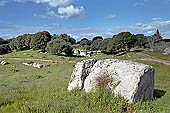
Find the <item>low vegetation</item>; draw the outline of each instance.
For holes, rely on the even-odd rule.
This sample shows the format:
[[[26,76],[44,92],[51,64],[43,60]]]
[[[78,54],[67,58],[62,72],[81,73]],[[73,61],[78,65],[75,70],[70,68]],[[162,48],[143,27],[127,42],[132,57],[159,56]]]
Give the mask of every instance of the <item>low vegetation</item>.
[[[9,65],[1,66],[0,64],[0,112],[5,113],[17,113],[15,112],[24,113],[67,113],[75,113],[79,112],[84,113],[97,113],[101,112],[110,113],[121,113],[125,112],[132,113],[147,113],[149,112],[154,113],[165,112],[165,113],[170,111],[169,105],[170,103],[170,89],[169,84],[170,66],[168,66],[154,62],[148,62],[137,60],[145,56],[136,55],[134,52],[118,56],[116,55],[107,55],[103,54],[97,55],[92,56],[91,58],[104,59],[108,58],[129,59],[151,65],[155,68],[155,88],[154,99],[150,101],[146,101],[138,102],[134,104],[129,104],[128,101],[120,97],[115,97],[109,92],[104,89],[100,89],[97,91],[89,93],[85,93],[84,91],[76,90],[69,92],[67,90],[68,83],[74,66],[76,62],[88,58],[84,57],[71,57],[51,55],[50,54],[46,55],[49,57],[43,58],[45,54],[41,54],[36,51],[30,50],[15,52],[0,56],[2,60],[3,59],[8,59]],[[53,59],[54,62],[45,61],[52,65],[46,68],[40,69],[29,67],[23,65],[24,60],[31,59],[31,58],[45,60],[49,60]],[[18,60],[10,59],[7,58],[16,58],[13,56],[18,56]],[[46,62],[44,61],[39,61],[35,60],[35,62]],[[33,55],[33,57],[29,57],[29,54]],[[24,59],[20,61],[19,59]],[[26,55],[23,54],[26,53]]]

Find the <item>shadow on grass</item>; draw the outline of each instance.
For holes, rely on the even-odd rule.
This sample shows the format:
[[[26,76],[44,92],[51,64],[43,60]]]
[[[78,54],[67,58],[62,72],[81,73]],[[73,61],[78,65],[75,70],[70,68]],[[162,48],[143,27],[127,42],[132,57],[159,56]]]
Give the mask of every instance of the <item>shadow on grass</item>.
[[[154,99],[157,99],[163,97],[165,95],[166,91],[157,89],[154,90],[154,96],[153,94]]]
[[[134,50],[133,52],[137,53],[145,51],[143,50]]]
[[[66,55],[60,54],[56,56],[70,57],[81,58],[86,57],[84,56],[71,55]]]

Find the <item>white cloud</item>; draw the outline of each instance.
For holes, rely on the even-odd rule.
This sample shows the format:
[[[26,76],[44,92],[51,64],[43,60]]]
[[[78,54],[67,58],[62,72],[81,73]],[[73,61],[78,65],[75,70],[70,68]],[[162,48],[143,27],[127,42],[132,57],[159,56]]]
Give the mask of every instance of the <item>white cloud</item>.
[[[110,20],[116,18],[116,15],[109,15],[111,16],[107,16],[103,17],[106,19],[104,20]]]
[[[153,34],[155,32],[153,31],[147,31],[148,34]]]
[[[133,4],[135,7],[139,6],[143,6],[145,4],[142,2],[135,2],[137,3]]]
[[[57,34],[64,33],[69,34],[78,40],[79,40],[83,37],[86,37],[90,39],[97,35],[102,35],[103,37],[110,38],[115,34],[122,32],[128,31],[134,34],[140,33],[140,34],[142,33],[146,35],[152,35],[155,31],[156,33],[156,29],[159,29],[161,33],[164,38],[170,38],[170,30],[169,32],[170,26],[170,20],[165,20],[167,21],[154,21],[150,23],[138,23],[134,25],[128,26],[119,26],[107,29],[108,28],[98,27],[100,26],[94,27],[62,27],[58,24],[54,23],[49,25],[39,26],[27,26],[12,24],[8,24],[5,22],[0,22],[1,25],[6,26],[2,29],[0,29],[0,31],[1,37],[6,38],[10,38],[26,33],[33,33],[45,30],[49,31],[52,34],[56,33]]]
[[[43,18],[59,18],[69,20],[67,19],[79,18],[83,17],[84,13],[85,15],[85,11],[82,5],[80,8],[76,7],[75,7],[72,5],[71,5],[67,7],[62,7],[58,8],[58,12],[56,13],[55,11],[49,10],[45,13],[47,14],[42,15],[34,13],[35,18],[37,16]]]
[[[115,34],[112,32],[106,32],[105,35],[107,36],[111,36],[111,37]]]
[[[0,6],[4,6],[7,2],[8,1],[0,1]]]
[[[62,7],[58,8],[58,14],[59,18],[69,19],[74,18],[78,18],[82,17],[85,13],[84,7],[82,6],[78,8],[79,7],[73,7],[75,6],[71,5],[67,7]]]
[[[79,39],[79,36],[71,34],[67,34],[69,35],[73,38],[77,40]]]
[[[157,21],[162,20],[162,18],[152,18],[153,21]]]
[[[160,30],[162,35],[166,37],[164,38],[169,37],[170,37],[169,35],[170,33],[169,28],[170,30],[170,20],[166,20],[168,21],[154,21],[150,23],[146,24],[142,23],[137,23],[136,25],[128,26],[119,26],[113,29],[112,32],[115,33],[121,32],[123,31],[127,31],[131,32],[135,34],[138,33],[142,33],[146,35],[150,35],[154,33],[155,31],[156,33],[156,29],[159,29]]]
[[[83,17],[84,13],[85,15],[85,10],[83,6],[79,7],[75,7],[74,5],[70,5],[72,2],[77,1],[79,0],[14,0],[17,2],[24,2],[31,1],[37,3],[37,4],[44,3],[48,4],[51,7],[47,7],[47,9],[45,10],[47,10],[46,14],[39,14],[35,13],[32,15],[36,17],[47,18],[57,18],[66,19],[79,18]],[[54,8],[58,8],[58,12],[56,12],[55,13]]]
[[[74,1],[75,0],[14,0],[17,2],[22,2],[31,1],[39,4],[40,3],[46,3],[51,7],[59,7],[68,5]]]

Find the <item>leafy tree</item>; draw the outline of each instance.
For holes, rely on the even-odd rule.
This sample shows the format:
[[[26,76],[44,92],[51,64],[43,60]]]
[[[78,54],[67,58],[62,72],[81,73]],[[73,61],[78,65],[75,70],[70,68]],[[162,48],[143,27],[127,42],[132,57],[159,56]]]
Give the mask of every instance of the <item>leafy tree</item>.
[[[135,47],[140,47],[138,48],[144,47],[145,47],[145,46],[147,42],[147,37],[142,34],[137,34],[135,35],[135,39],[136,43],[135,41]]]
[[[107,46],[107,52],[112,53],[116,53],[122,51],[129,51],[130,49],[130,48],[134,47],[135,43],[135,36],[133,35],[129,32],[122,32],[117,35],[113,36],[111,40],[109,42]]]
[[[103,40],[102,36],[95,36],[92,40],[93,43],[94,41],[99,39],[102,40]]]
[[[103,40],[100,45],[100,50],[104,52],[106,52],[108,43],[109,43],[111,39],[109,38],[107,38]]]
[[[87,50],[90,50],[91,40],[86,39],[88,38],[83,38],[79,43],[81,47],[82,47]]]
[[[90,46],[90,50],[100,50],[100,47],[102,43],[102,40],[100,39],[96,39],[98,40],[94,40]]]
[[[10,49],[9,44],[2,44],[4,45],[0,45],[0,55],[9,53],[10,51],[11,53],[11,47]]]
[[[58,35],[54,34],[52,38],[52,40],[60,38],[58,39],[62,39],[66,41],[66,42],[70,42],[72,45],[76,43],[76,40],[69,35],[66,34],[62,34]]]
[[[20,50],[31,49],[36,50],[41,49],[45,49],[47,45],[47,43],[51,40],[51,36],[49,32],[45,31],[41,32],[39,32],[35,34],[26,34],[19,36],[15,38],[10,41],[10,46],[12,50]]]
[[[51,36],[49,32],[45,31],[41,32],[39,32],[33,35],[32,35],[30,43],[30,48],[34,49],[32,50],[36,50],[43,49],[43,51],[46,47],[48,42],[51,41]]]
[[[19,36],[14,39],[10,42],[10,48],[13,50],[23,50],[27,48],[25,45],[25,41],[22,35],[20,36]]]
[[[8,44],[9,42],[8,41],[3,39],[4,38],[0,38],[0,45],[4,44]]]
[[[60,39],[56,39],[51,41],[47,44],[46,50],[48,53],[55,54],[61,54],[63,52],[67,55],[71,55],[73,51],[72,52],[73,49],[70,43],[65,41],[66,40]]]
[[[90,46],[91,45],[91,41],[87,39],[83,38],[80,42],[80,45],[83,46],[87,45]]]

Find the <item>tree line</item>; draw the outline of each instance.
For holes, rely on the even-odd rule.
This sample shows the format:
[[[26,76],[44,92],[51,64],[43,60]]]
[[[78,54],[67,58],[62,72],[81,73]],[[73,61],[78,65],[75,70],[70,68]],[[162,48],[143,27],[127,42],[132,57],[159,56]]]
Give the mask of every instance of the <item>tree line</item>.
[[[64,53],[67,55],[71,55],[73,52],[73,45],[76,45],[86,50],[90,50],[92,51],[96,50],[100,50],[104,53],[109,54],[115,54],[124,51],[126,52],[131,50],[130,49],[134,47],[143,48],[152,48],[153,44],[158,41],[162,39],[161,34],[160,36],[158,29],[156,33],[156,34],[153,35],[149,37],[147,37],[142,34],[138,34],[134,35],[129,32],[122,32],[110,38],[105,38],[105,39],[101,36],[96,36],[90,40],[86,38],[81,39],[80,41],[76,42],[76,40],[70,36],[66,34],[62,34],[58,35],[54,34],[53,37],[49,32],[45,31],[40,32],[33,34],[27,34],[21,35],[15,38],[7,40],[0,38],[0,54],[5,54],[14,50],[18,51],[27,50],[29,49],[47,51],[48,53],[55,54],[60,54]]]

